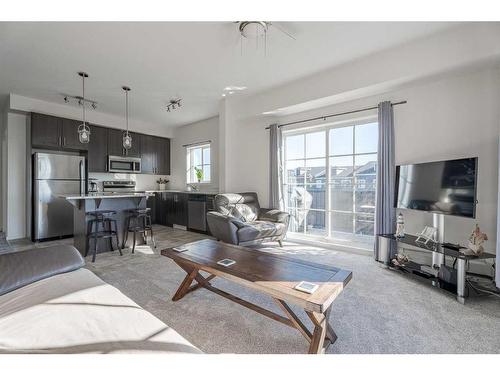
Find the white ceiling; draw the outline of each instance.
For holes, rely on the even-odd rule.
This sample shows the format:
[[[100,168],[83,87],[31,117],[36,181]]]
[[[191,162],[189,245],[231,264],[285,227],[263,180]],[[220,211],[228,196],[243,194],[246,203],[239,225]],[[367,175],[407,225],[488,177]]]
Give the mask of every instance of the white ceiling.
[[[246,86],[249,93],[256,93],[381,50],[438,32],[455,25],[451,23],[327,22],[278,22],[278,26],[293,34],[297,40],[290,39],[275,28],[271,28],[268,36],[266,57],[262,47],[257,51],[254,42],[246,41],[241,48],[237,25],[231,22],[99,23],[13,23],[1,22],[0,27],[0,94],[14,93],[40,99],[63,103],[61,93],[81,95],[81,82],[76,72],[84,69],[90,76],[86,84],[86,96],[99,102],[99,111],[120,115],[124,114],[124,96],[121,85],[129,85],[132,89],[130,96],[130,117],[164,126],[179,126],[216,115],[223,88],[229,85]],[[169,113],[165,109],[165,104],[173,97],[183,98],[183,108]]]

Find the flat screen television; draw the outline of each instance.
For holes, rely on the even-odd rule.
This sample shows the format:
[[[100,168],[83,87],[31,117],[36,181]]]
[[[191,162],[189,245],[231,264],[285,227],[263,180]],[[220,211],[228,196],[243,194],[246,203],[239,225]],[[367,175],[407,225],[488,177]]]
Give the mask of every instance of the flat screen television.
[[[395,207],[400,208],[411,209],[444,214],[475,218],[476,212],[476,198],[477,170],[478,158],[465,158],[463,159],[449,160],[397,166],[396,175],[396,192]]]

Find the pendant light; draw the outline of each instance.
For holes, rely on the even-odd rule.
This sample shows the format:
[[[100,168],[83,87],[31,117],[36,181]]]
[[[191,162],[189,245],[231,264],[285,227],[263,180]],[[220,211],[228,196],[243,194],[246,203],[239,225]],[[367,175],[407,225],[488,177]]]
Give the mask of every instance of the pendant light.
[[[84,72],[78,72],[78,75],[82,77],[82,103],[83,117],[83,121],[79,126],[78,128],[79,142],[85,144],[85,143],[89,143],[90,139],[90,134],[91,134],[89,126],[86,124],[85,99],[85,78],[88,78],[88,74]]]
[[[132,146],[132,138],[129,133],[128,114],[128,94],[131,89],[129,88],[131,87],[124,86],[121,88],[125,91],[126,99],[126,131],[123,135],[123,147],[127,150],[131,148]]]

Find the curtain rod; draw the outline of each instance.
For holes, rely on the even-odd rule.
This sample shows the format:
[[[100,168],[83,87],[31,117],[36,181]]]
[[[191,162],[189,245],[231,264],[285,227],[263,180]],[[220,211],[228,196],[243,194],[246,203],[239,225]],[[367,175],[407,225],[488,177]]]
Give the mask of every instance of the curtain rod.
[[[313,118],[297,121],[287,123],[278,125],[278,129],[279,128],[300,123],[308,122],[322,119],[325,120],[328,118],[333,117],[350,114],[366,111],[376,109],[378,109],[378,104],[377,106],[373,106],[371,107],[348,111],[346,112],[337,113],[329,115],[321,116]],[[392,103],[392,106],[403,104],[405,104],[408,102],[406,100],[398,102]],[[270,126],[269,126],[264,129],[270,129]]]
[[[198,145],[208,144],[211,143],[211,140],[206,140],[208,141],[203,141],[187,144],[181,146],[183,147],[188,147]]]

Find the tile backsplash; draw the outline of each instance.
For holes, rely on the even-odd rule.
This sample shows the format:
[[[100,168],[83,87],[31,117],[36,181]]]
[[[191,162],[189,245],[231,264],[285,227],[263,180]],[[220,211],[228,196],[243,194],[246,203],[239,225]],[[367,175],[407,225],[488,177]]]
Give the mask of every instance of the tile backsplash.
[[[160,177],[164,179],[170,180],[170,176],[166,175],[160,175],[138,174],[114,173],[89,173],[89,178],[93,178],[97,179],[98,189],[100,191],[102,191],[102,181],[119,180],[132,180],[136,181],[136,190],[142,191],[143,190],[154,190],[158,189],[157,181]],[[167,184],[167,189],[170,188],[171,183]]]

